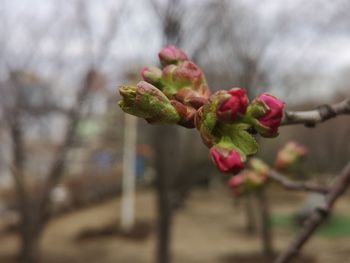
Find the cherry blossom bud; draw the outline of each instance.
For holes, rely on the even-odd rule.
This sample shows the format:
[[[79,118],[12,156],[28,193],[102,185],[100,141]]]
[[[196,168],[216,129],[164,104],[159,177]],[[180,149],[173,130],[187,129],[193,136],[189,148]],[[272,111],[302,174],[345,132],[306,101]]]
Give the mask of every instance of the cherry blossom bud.
[[[218,106],[216,113],[219,120],[226,123],[231,123],[238,119],[240,116],[244,115],[247,109],[249,102],[248,98],[244,89],[240,88],[232,88],[232,89],[226,92],[229,96],[228,96],[222,100]]]
[[[243,169],[244,167],[244,157],[237,150],[233,149],[227,149],[223,148],[218,145],[214,145],[210,150],[211,157],[213,161],[216,165],[219,170],[223,173],[236,173]]]
[[[196,112],[197,111],[193,108],[185,105],[175,100],[170,100],[171,103],[178,113],[180,117],[180,122],[179,120],[178,124],[187,128],[194,128],[195,126],[194,120]]]
[[[265,177],[251,170],[245,170],[240,173],[239,174],[234,176],[230,179],[228,183],[233,192],[234,196],[237,197],[241,196],[248,193],[253,192],[264,186],[267,180],[267,177]]]
[[[264,93],[254,99],[250,106],[248,108],[248,115],[254,118],[253,123],[254,128],[258,133],[264,137],[276,137],[278,134],[278,129],[281,123],[283,116],[284,106],[284,102],[273,96],[269,94]]]
[[[144,67],[141,72],[142,78],[147,82],[157,87],[157,88],[161,88],[162,86],[162,70],[156,67],[150,66],[148,67]]]
[[[208,100],[208,94],[204,94],[194,90],[190,88],[185,88],[178,91],[175,96],[175,99],[187,105],[191,105],[193,108],[198,109],[205,104]]]
[[[295,164],[302,158],[307,154],[307,149],[304,147],[295,142],[291,141],[292,142],[289,142],[278,152],[275,164],[276,169],[281,170],[285,170],[289,168]]]
[[[180,49],[173,46],[169,46],[164,48],[158,54],[161,64],[164,66],[171,64],[176,64],[179,62],[183,61],[188,60],[188,58],[184,51],[183,51]]]
[[[258,158],[251,158],[249,161],[249,165],[251,169],[251,170],[260,175],[264,177],[267,177],[271,169],[267,164],[260,159]]]
[[[176,68],[173,73],[173,81],[179,85],[188,85],[190,84],[191,86],[198,87],[201,83],[205,82],[204,75],[200,69],[196,64],[191,61],[184,61],[183,63],[179,64]]]
[[[217,120],[216,117],[215,113],[213,113],[210,109],[210,105],[211,104],[207,103],[196,111],[195,118],[194,120],[195,126],[199,132],[203,142],[208,148],[210,148],[217,142],[219,138],[216,137],[213,133],[213,129],[215,128]]]
[[[118,104],[124,112],[143,118],[152,123],[177,123],[180,119],[180,117],[176,110],[172,105],[168,98],[158,89],[152,85],[144,81],[140,81],[135,88],[135,86],[124,86],[119,89],[122,99]]]
[[[174,98],[175,96],[179,96],[176,99],[186,104],[190,103],[197,100],[206,101],[210,94],[209,88],[206,81],[204,74],[196,64],[190,61],[185,61],[176,65],[172,64],[167,66],[163,69],[163,77],[164,93],[170,98]],[[177,94],[180,92],[183,92],[183,90],[192,90],[192,93]],[[193,103],[198,109],[198,102]],[[191,100],[193,96],[195,99]],[[202,102],[200,106],[204,104]]]
[[[232,192],[235,197],[239,197],[245,193],[245,189],[244,185],[246,181],[246,177],[242,174],[237,174],[239,175],[234,176],[229,180],[228,184],[229,186],[232,190]]]

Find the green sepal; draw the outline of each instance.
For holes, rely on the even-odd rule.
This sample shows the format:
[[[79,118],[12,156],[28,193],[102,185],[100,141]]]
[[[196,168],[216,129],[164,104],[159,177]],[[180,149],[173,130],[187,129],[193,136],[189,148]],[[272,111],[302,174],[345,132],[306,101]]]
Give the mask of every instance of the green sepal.
[[[259,118],[263,116],[269,111],[269,107],[263,102],[261,101],[255,100],[248,106],[246,114],[247,118]]]
[[[232,144],[246,156],[253,155],[254,153],[255,155],[258,150],[258,145],[254,137],[248,132],[244,129],[245,125],[239,124],[235,124],[231,125],[226,125],[222,128],[221,132],[224,136],[228,136],[232,142]]]

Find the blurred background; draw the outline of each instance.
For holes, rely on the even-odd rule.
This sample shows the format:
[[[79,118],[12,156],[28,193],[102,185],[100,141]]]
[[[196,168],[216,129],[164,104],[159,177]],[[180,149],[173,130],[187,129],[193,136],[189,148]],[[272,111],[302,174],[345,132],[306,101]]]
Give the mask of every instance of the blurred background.
[[[0,263],[23,262],[27,263],[52,262],[190,263],[199,262],[272,262],[273,255],[285,248],[299,229],[294,218],[306,214],[323,200],[319,196],[287,192],[274,185],[268,186],[267,195],[271,212],[270,238],[273,248],[266,249],[266,242],[263,238],[258,197],[252,195],[235,200],[226,185],[226,178],[218,173],[208,158],[208,151],[195,131],[176,127],[158,127],[124,114],[119,108],[117,86],[124,84],[135,84],[141,79],[140,71],[144,65],[158,65],[157,53],[165,45],[176,45],[182,49],[205,71],[211,90],[226,89],[237,86],[246,88],[251,99],[257,94],[267,91],[283,99],[290,110],[307,110],[324,103],[332,103],[350,97],[350,16],[350,2],[345,0],[285,0],[147,0],[133,1],[111,0],[77,0],[65,1],[43,0],[0,0]],[[345,117],[339,117],[312,129],[299,126],[282,128],[277,139],[259,139],[260,146],[259,157],[272,164],[279,148],[291,139],[305,145],[310,155],[292,175],[299,180],[313,179],[323,184],[329,184],[350,158],[350,120]],[[346,262],[350,257],[350,222],[349,197],[345,197],[338,205],[334,215],[308,245],[297,262]]]

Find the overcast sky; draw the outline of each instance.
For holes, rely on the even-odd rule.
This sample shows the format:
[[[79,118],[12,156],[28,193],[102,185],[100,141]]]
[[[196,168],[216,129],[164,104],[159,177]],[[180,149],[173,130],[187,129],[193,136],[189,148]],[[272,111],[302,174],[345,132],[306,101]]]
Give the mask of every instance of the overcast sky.
[[[317,76],[308,90],[314,93],[315,89],[323,95],[333,92],[328,88],[345,76],[346,69],[350,74],[350,17],[347,12],[350,8],[350,1],[344,0],[303,0],[238,0],[253,11],[257,16],[251,18],[262,24],[265,32],[273,31],[277,23],[284,23],[283,32],[279,34],[277,38],[272,40],[263,64],[268,70],[276,93],[286,76],[293,74]],[[28,36],[36,33],[29,27],[45,28],[47,21],[51,21],[53,30],[66,20],[74,17],[74,9],[72,4],[68,4],[69,1],[49,0],[1,0],[0,13],[5,21],[0,28],[1,39],[8,38],[2,46],[2,52],[9,54],[13,61],[20,60],[36,51],[41,58],[53,56],[61,51],[67,59],[71,60],[74,66],[74,60],[86,56],[86,50],[79,34],[74,35],[69,41],[64,43],[64,49],[56,34],[62,34],[62,30],[55,33],[55,37],[49,37],[40,43],[28,42]],[[148,1],[144,0],[127,1],[127,14],[123,16],[118,36],[112,44],[111,57],[115,67],[108,69],[115,72],[137,63],[155,63],[156,55],[161,43],[160,33],[156,30],[159,22],[151,8]],[[102,36],[108,22],[108,13],[120,6],[121,1],[111,0],[86,0],[90,6],[89,13],[92,18],[92,25],[95,39]],[[197,5],[205,0],[190,0],[187,5]],[[71,29],[67,26],[67,32]],[[99,48],[97,44],[93,48]]]

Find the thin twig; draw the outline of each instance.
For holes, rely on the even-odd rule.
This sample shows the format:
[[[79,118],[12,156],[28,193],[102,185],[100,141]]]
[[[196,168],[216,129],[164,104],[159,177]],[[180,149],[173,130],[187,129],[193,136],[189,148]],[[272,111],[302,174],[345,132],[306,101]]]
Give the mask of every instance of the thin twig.
[[[286,263],[293,259],[299,252],[303,246],[309,239],[315,231],[327,217],[330,214],[334,204],[339,197],[347,190],[350,184],[350,161],[343,170],[328,194],[326,195],[325,204],[315,210],[307,220],[303,229],[301,232],[285,251],[276,259],[275,263]]]
[[[332,118],[334,118],[340,115],[350,114],[350,99],[346,99],[341,102],[335,104],[329,105],[325,104],[325,105],[318,106],[315,110],[305,111],[285,111],[281,126],[282,125],[303,124],[308,127],[314,127],[318,123],[320,123]]]
[[[312,192],[316,192],[321,194],[325,194],[329,193],[330,189],[329,188],[318,185],[308,183],[298,182],[293,181],[289,179],[283,175],[274,170],[272,170],[268,175],[269,178],[276,182],[280,184],[287,190],[305,191]]]

